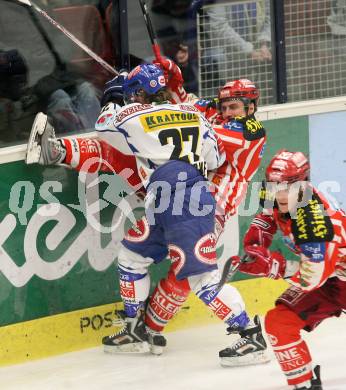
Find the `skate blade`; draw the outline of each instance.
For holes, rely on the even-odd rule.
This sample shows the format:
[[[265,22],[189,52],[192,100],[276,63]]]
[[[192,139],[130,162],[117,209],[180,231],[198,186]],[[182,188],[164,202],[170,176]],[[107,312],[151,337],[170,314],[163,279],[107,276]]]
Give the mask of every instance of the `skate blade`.
[[[267,353],[263,352],[264,351],[260,351],[258,352],[250,353],[246,355],[237,357],[224,357],[220,358],[220,363],[222,367],[236,367],[252,365],[266,364],[267,363],[271,360]]]
[[[149,346],[150,350],[150,353],[154,355],[159,356],[163,354],[164,350],[165,347],[161,346],[153,345],[150,344]]]
[[[30,164],[37,163],[39,160],[41,152],[41,147],[39,144],[39,138],[43,133],[45,129],[47,121],[47,116],[41,112],[36,115],[31,131],[28,142],[25,161],[26,164]]]
[[[115,346],[109,345],[104,345],[104,352],[110,354],[132,353],[146,353],[151,351],[147,342],[140,342],[138,343],[132,343],[120,345],[113,345]]]

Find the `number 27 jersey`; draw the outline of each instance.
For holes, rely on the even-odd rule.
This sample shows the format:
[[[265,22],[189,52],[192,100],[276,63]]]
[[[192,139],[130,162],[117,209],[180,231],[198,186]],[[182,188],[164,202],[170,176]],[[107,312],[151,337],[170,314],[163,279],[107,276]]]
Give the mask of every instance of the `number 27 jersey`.
[[[134,154],[137,160],[138,172],[144,186],[147,186],[151,175],[155,169],[171,160],[182,160],[192,164],[206,163],[209,170],[217,168],[223,163],[224,156],[219,153],[217,142],[217,137],[209,123],[194,106],[187,104],[144,104],[134,103],[121,108],[114,117],[110,118],[110,122],[96,126],[100,138],[125,154]]]

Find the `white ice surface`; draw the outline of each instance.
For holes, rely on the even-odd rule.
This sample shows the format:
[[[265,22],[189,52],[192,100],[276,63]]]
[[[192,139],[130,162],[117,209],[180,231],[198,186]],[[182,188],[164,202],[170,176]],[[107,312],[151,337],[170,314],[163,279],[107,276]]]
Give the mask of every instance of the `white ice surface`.
[[[148,355],[108,355],[103,353],[102,347],[70,353],[47,359],[14,366],[0,368],[0,390],[56,390],[65,389],[102,390],[106,389],[123,390],[281,390],[288,389],[283,376],[275,359],[265,365],[236,368],[223,368],[219,365],[218,352],[232,342],[235,336],[226,336],[223,324],[191,329],[167,334],[168,344],[165,354],[159,357]],[[308,342],[315,363],[321,364],[322,375],[324,390],[346,390],[346,316],[344,315],[338,319],[330,319],[321,324],[315,331],[309,334],[304,332],[304,337]]]

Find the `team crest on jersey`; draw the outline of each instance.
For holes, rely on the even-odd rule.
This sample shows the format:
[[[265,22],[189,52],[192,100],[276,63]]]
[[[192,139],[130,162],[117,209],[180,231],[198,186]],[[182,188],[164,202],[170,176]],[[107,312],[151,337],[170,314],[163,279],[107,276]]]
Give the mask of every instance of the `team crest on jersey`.
[[[110,113],[106,113],[102,115],[98,118],[96,125],[97,126],[105,127],[112,123],[114,114]]]
[[[148,237],[149,236],[150,228],[148,223],[145,217],[144,216],[141,220],[137,221],[127,233],[125,236],[125,239],[131,242],[141,242],[145,241]]]
[[[197,259],[203,263],[211,265],[216,264],[216,237],[214,233],[209,233],[202,237],[197,243],[194,250],[195,255]]]
[[[184,265],[186,261],[186,257],[185,253],[181,248],[176,245],[172,244],[170,244],[169,246],[168,244],[169,253],[169,257],[173,265],[174,273],[178,274]]]

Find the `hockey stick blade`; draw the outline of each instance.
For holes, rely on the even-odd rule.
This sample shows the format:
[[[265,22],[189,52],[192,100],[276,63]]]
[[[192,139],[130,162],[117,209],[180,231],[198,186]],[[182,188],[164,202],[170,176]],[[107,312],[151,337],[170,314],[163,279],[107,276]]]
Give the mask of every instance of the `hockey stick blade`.
[[[64,27],[57,22],[43,10],[33,2],[28,0],[17,0],[18,2],[33,8],[40,14],[44,17],[54,26],[58,29],[84,51],[92,58],[97,62],[105,69],[111,73],[116,76],[120,74],[112,67],[112,66],[105,61],[94,52],[69,31]]]
[[[224,284],[232,280],[235,275],[237,272],[241,263],[245,261],[247,257],[247,255],[243,255],[240,261],[240,262],[235,265],[237,266],[232,266],[232,263],[231,258],[227,260],[222,271],[221,277],[218,285],[218,289],[221,289]]]
[[[47,116],[41,112],[36,115],[31,131],[28,142],[26,154],[25,163],[28,164],[38,163],[41,154],[40,137],[43,133],[47,122]]]

